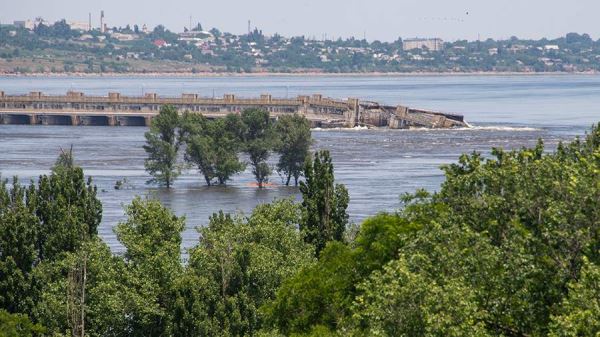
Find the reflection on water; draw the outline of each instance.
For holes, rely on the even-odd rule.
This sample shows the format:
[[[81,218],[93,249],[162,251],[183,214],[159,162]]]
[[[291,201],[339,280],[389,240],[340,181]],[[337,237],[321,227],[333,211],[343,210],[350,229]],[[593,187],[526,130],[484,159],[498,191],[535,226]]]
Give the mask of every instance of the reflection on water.
[[[0,78],[0,89],[10,94],[38,90],[57,93],[67,91],[70,81],[76,81],[76,87],[88,93],[103,94],[110,90],[137,94],[133,88],[143,83],[161,94],[180,94],[183,88],[173,83],[185,82],[187,88],[206,90],[212,86],[226,91],[248,96],[264,92],[276,92],[286,85],[291,94],[321,92],[334,97],[356,96],[391,103],[408,102],[414,106],[464,113],[475,128],[456,130],[322,130],[313,132],[315,149],[329,149],[332,153],[337,180],[347,185],[351,199],[349,210],[352,221],[358,222],[375,212],[398,209],[400,195],[418,188],[437,189],[443,179],[439,166],[456,161],[460,154],[473,151],[488,153],[492,147],[517,148],[523,146],[533,146],[540,136],[551,149],[559,142],[583,134],[592,123],[600,119],[600,77],[524,77],[331,78],[327,77],[312,79],[301,77],[286,78],[184,79],[43,79],[14,79]],[[187,226],[184,236],[184,247],[192,247],[198,238],[194,227],[206,225],[209,215],[220,210],[231,212],[248,212],[258,203],[269,202],[276,198],[298,198],[298,188],[281,186],[281,180],[275,173],[270,179],[279,185],[261,190],[251,186],[253,178],[249,170],[235,177],[229,186],[206,187],[202,177],[192,170],[183,173],[171,190],[160,189],[144,184],[148,178],[143,167],[145,155],[143,148],[145,128],[123,127],[17,126],[0,125],[0,171],[5,178],[17,174],[24,183],[47,172],[61,149],[73,145],[77,162],[97,183],[105,211],[99,233],[116,252],[121,249],[112,230],[113,226],[123,218],[123,207],[136,195],[148,195],[158,198],[177,214],[187,216]],[[129,189],[114,190],[115,181],[127,178]]]

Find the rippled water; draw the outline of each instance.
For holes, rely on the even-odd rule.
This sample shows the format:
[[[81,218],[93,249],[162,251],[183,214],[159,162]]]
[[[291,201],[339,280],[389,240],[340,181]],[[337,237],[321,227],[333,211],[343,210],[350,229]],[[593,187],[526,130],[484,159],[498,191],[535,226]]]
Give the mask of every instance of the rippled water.
[[[542,137],[551,149],[559,140],[568,140],[584,133],[594,123],[600,121],[600,76],[457,76],[427,77],[296,77],[136,78],[0,78],[0,89],[9,94],[17,94],[37,90],[57,95],[73,88],[89,94],[105,94],[109,91],[118,91],[124,94],[138,95],[144,92],[156,92],[162,95],[178,95],[182,92],[193,92],[208,96],[232,93],[241,96],[253,96],[266,92],[280,97],[317,93],[337,98],[355,97],[391,104],[401,104],[463,114],[473,128],[453,130],[317,130],[313,132],[316,148],[330,149],[333,157],[337,180],[347,185],[351,198],[349,210],[352,220],[356,222],[379,211],[396,209],[399,205],[399,195],[420,188],[437,189],[443,180],[440,165],[454,162],[461,153],[475,151],[487,153],[493,147],[513,148],[534,145],[538,138]],[[227,187],[205,187],[201,176],[193,171],[186,172],[170,191],[146,185],[147,176],[143,170],[145,128],[125,127],[93,127],[0,125],[0,171],[4,177],[18,175],[22,181],[28,181],[48,171],[62,147],[73,145],[77,162],[95,179],[105,209],[100,234],[116,252],[121,249],[111,229],[123,216],[123,205],[129,203],[135,195],[154,195],[180,215],[186,215],[188,225],[184,235],[184,247],[192,247],[198,238],[194,227],[205,225],[210,214],[219,210],[248,212],[258,203],[284,197],[298,197],[298,189],[291,187],[277,186],[261,190],[251,186],[252,178],[249,170],[240,175]],[[115,180],[127,178],[132,188],[125,190],[113,190]],[[272,175],[272,181],[281,182],[277,175]]]

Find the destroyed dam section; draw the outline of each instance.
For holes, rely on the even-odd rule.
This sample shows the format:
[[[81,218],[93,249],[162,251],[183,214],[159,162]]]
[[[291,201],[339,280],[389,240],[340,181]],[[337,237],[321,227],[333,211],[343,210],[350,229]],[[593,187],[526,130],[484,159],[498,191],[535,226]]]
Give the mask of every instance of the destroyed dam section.
[[[399,105],[392,106],[351,98],[344,100],[326,98],[319,94],[289,98],[275,98],[267,94],[261,95],[257,98],[240,98],[228,93],[221,98],[209,98],[193,94],[183,94],[179,97],[163,97],[153,93],[147,93],[142,96],[125,96],[115,92],[110,93],[106,96],[88,96],[80,92],[70,91],[61,96],[45,95],[41,92],[31,92],[26,95],[8,95],[0,90],[0,124],[126,126],[149,126],[152,118],[158,114],[161,106],[172,105],[182,113],[186,111],[200,113],[209,118],[219,118],[231,113],[240,113],[246,109],[253,108],[263,109],[269,112],[272,118],[288,114],[299,114],[304,116],[310,121],[312,126],[324,128],[365,126],[370,127],[388,127],[392,129],[419,128],[451,128],[468,126],[460,115],[417,109]]]

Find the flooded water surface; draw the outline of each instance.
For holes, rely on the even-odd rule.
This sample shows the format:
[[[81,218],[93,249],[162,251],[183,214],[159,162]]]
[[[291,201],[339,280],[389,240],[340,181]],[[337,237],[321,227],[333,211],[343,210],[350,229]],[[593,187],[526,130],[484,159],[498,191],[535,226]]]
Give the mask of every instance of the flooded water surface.
[[[218,96],[229,93],[247,97],[268,93],[281,97],[317,93],[336,98],[354,97],[382,102],[463,114],[473,128],[452,130],[313,130],[314,149],[328,149],[332,153],[337,180],[348,187],[351,199],[349,210],[352,221],[357,222],[379,211],[391,211],[399,208],[399,195],[421,188],[435,191],[443,180],[441,165],[455,162],[461,153],[476,151],[488,153],[492,147],[515,148],[534,145],[539,137],[552,149],[559,141],[583,135],[593,123],[600,121],[600,76],[557,75],[553,76],[453,76],[431,77],[226,77],[204,78],[0,78],[0,90],[10,94],[19,94],[36,91],[52,94],[61,94],[73,88],[91,95],[105,95],[110,91],[117,91],[127,95],[139,95],[143,92],[154,92],[165,96],[191,92],[207,96]],[[145,127],[93,127],[0,125],[0,172],[4,178],[16,175],[25,183],[47,172],[61,149],[73,146],[77,162],[97,184],[104,209],[103,219],[99,232],[115,252],[121,250],[112,229],[123,217],[123,208],[135,195],[151,195],[158,198],[178,214],[187,216],[187,226],[184,236],[184,247],[192,247],[197,240],[196,226],[206,225],[209,215],[220,210],[231,212],[249,212],[256,204],[287,197],[298,198],[298,188],[282,186],[280,179],[275,173],[271,178],[275,186],[260,190],[252,186],[252,176],[249,170],[239,175],[227,186],[206,187],[201,176],[193,170],[185,171],[170,191],[145,184],[149,178],[143,167],[145,155],[143,148]],[[115,181],[127,179],[129,189],[114,190]]]

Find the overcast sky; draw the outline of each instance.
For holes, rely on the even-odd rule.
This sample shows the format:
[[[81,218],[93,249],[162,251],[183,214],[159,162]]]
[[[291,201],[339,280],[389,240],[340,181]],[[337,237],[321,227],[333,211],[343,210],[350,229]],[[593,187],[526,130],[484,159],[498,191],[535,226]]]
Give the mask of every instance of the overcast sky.
[[[105,20],[110,27],[131,24],[146,24],[149,28],[161,23],[177,33],[189,24],[190,14],[194,23],[201,22],[205,29],[216,27],[223,31],[239,34],[246,32],[249,20],[266,34],[299,35],[321,38],[325,35],[329,38],[354,36],[358,38],[366,36],[368,40],[392,41],[400,37],[440,37],[446,40],[488,38],[508,38],[513,35],[524,38],[559,37],[569,32],[588,33],[595,39],[600,38],[600,0],[368,0],[210,0],[148,0],[142,1],[120,0],[0,0],[0,21],[4,23],[40,16],[52,22],[60,19],[88,21],[88,13],[92,12],[92,25],[98,27],[100,10],[105,10]]]

